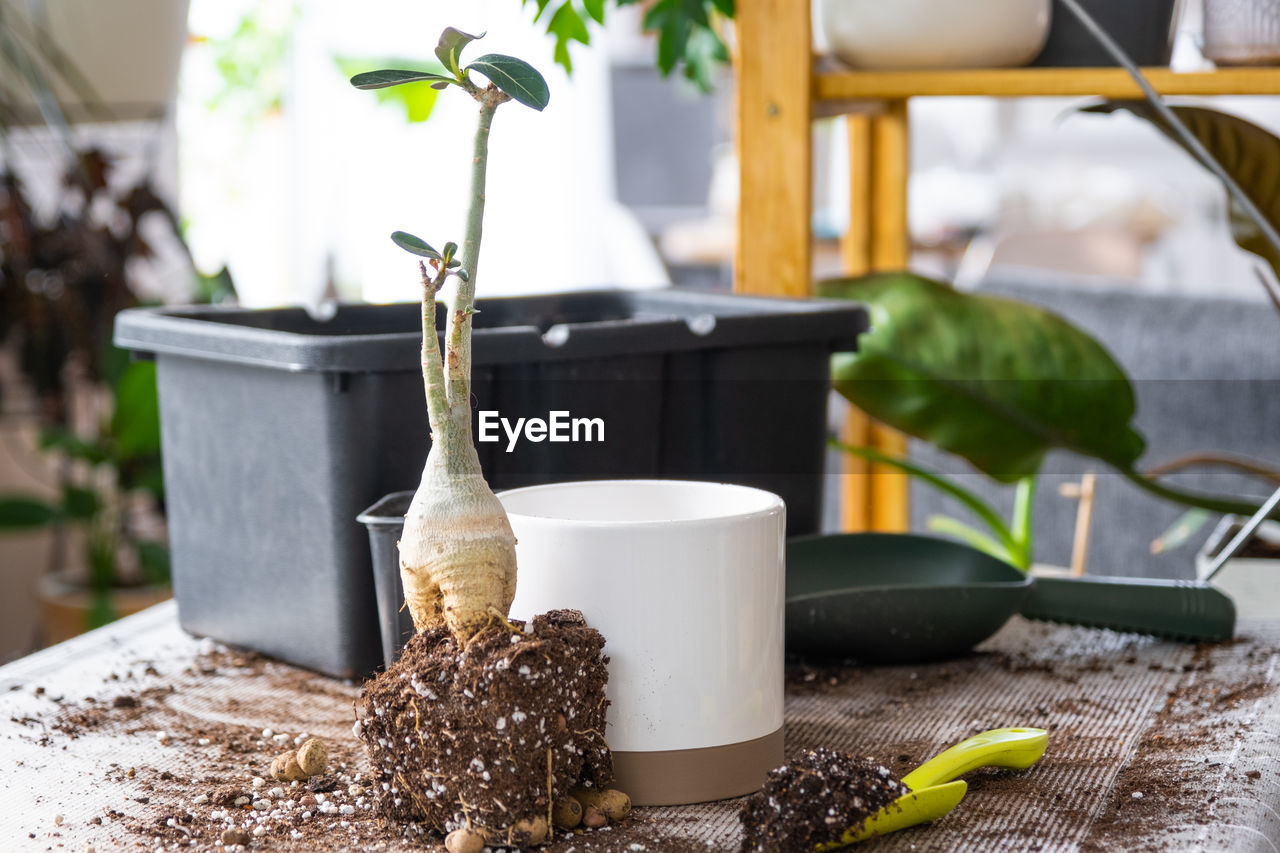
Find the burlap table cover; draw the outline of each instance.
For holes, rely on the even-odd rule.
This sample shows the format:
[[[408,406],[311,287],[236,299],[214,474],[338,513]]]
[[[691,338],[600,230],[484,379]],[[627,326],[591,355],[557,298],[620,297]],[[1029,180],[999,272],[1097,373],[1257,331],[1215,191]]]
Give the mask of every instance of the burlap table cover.
[[[864,850],[1276,850],[1280,840],[1280,704],[1277,700],[1277,625],[1244,625],[1235,643],[1195,646],[1103,631],[1032,623],[1016,618],[972,657],[919,667],[790,667],[787,686],[786,731],[788,752],[823,745],[873,757],[902,773],[947,745],[981,729],[1015,725],[1041,726],[1051,731],[1049,749],[1039,766],[1025,773],[980,771],[970,777],[970,792],[955,812],[934,824],[874,841]],[[138,832],[136,826],[174,809],[173,796],[137,797],[142,776],[126,778],[121,768],[136,766],[198,780],[203,751],[187,743],[158,741],[156,731],[181,719],[187,732],[205,723],[351,739],[352,700],[359,688],[274,663],[244,669],[203,663],[211,645],[182,633],[170,603],[0,668],[0,850],[156,849],[173,843]],[[628,830],[559,839],[551,850],[615,849],[619,850],[736,850],[740,840],[736,800],[688,807],[636,810]],[[55,723],[94,697],[109,708],[112,696],[152,688],[166,716],[150,725],[144,712],[125,725],[102,725],[71,737]],[[288,843],[263,839],[253,849],[292,849]],[[327,846],[336,850],[352,846],[337,832]],[[383,849],[423,849],[394,838]],[[245,766],[244,779],[266,769]],[[189,806],[198,818],[208,806]],[[124,816],[101,820],[108,809]]]

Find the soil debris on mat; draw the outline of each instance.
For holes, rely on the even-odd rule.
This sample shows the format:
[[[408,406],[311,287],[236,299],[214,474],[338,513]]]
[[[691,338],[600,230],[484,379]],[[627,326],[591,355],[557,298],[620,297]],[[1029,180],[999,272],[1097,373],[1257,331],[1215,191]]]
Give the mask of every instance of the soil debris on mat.
[[[612,760],[604,739],[607,671],[603,637],[575,611],[552,611],[527,623],[496,620],[460,647],[445,627],[421,632],[410,639],[396,664],[367,685],[361,695],[355,732],[369,750],[377,782],[372,793],[380,814],[397,821],[420,822],[439,832],[478,828],[495,843],[539,844],[542,840],[531,821],[545,833],[555,804],[577,786],[604,788],[612,779]]]
[[[886,768],[869,759],[860,759],[845,753],[821,747],[806,752],[770,772],[762,789],[748,798],[739,814],[744,834],[741,853],[810,853],[817,845],[838,840],[844,832],[910,791]]]

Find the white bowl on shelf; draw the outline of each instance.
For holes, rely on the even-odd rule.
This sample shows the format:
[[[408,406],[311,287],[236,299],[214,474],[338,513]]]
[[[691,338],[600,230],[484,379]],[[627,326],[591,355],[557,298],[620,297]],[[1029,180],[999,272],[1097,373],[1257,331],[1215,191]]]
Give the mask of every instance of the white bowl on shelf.
[[[832,55],[857,68],[876,70],[943,69],[1011,67],[1028,64],[1041,51],[1048,34],[1051,15],[1051,0],[823,0],[822,18],[824,34]]]

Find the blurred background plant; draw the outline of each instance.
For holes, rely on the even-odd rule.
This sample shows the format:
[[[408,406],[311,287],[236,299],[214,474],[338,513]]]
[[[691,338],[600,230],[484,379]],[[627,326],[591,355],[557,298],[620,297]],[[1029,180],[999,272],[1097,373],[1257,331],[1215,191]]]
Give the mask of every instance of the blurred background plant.
[[[234,296],[227,276],[194,277],[177,214],[157,183],[171,129],[171,109],[185,33],[186,3],[130,0],[110,9],[83,3],[17,3],[0,1],[0,396],[6,467],[0,479],[0,532],[41,546],[15,552],[24,557],[44,556],[38,585],[43,621],[38,642],[56,641],[167,596],[168,569],[154,364],[131,361],[110,343],[115,313],[153,299],[147,280],[176,279],[188,298],[217,302]],[[22,577],[31,567],[7,562],[6,582]],[[118,75],[120,51],[137,63]]]

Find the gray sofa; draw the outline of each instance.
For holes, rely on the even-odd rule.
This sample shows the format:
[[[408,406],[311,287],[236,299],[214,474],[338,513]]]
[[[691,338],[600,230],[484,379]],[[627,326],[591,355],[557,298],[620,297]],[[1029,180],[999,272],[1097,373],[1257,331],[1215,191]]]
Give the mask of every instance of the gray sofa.
[[[1280,467],[1280,314],[1268,302],[1150,294],[1034,274],[1005,273],[983,283],[981,290],[1031,302],[1057,312],[1099,339],[1132,377],[1138,400],[1136,425],[1149,445],[1140,467],[1144,468],[1191,452],[1212,451],[1239,454]],[[1070,563],[1077,502],[1058,496],[1059,485],[1094,470],[1098,475],[1088,566],[1090,574],[1188,578],[1193,575],[1193,556],[1214,525],[1206,525],[1186,544],[1171,553],[1152,555],[1149,545],[1185,511],[1179,506],[1151,497],[1098,462],[1056,452],[1046,460],[1035,503],[1035,560],[1062,567]],[[989,498],[1007,515],[1012,503],[1012,489],[997,487],[962,460],[948,456],[921,442],[912,442],[913,459],[958,477],[964,484]],[[1265,482],[1221,469],[1200,468],[1172,475],[1168,481],[1186,488],[1263,498],[1270,490]],[[928,517],[939,512],[972,521],[964,508],[923,484],[914,482],[911,489],[912,529],[924,531]]]

